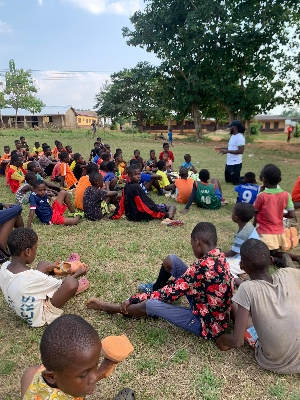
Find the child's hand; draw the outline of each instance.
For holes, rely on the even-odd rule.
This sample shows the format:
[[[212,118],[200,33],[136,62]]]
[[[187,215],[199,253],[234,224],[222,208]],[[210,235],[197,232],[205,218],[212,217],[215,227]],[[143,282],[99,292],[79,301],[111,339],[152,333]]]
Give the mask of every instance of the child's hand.
[[[221,336],[217,338],[216,343],[217,347],[222,351],[226,351],[230,349],[231,348],[222,344],[223,339],[222,341],[222,336]]]
[[[120,305],[120,309],[121,313],[126,314],[128,314],[127,308],[130,304],[129,300],[128,299],[126,300]]]
[[[72,276],[75,278],[85,275],[86,275],[86,274],[89,270],[89,269],[88,265],[87,265],[83,263],[82,263],[77,270]]]

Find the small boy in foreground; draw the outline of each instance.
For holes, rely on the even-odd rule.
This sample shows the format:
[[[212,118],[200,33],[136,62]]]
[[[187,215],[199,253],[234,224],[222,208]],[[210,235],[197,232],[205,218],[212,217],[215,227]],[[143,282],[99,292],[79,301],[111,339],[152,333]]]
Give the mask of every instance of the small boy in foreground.
[[[40,344],[40,352],[43,365],[35,365],[27,369],[21,378],[21,396],[22,400],[45,399],[70,400],[83,400],[87,395],[91,395],[94,391],[98,381],[111,375],[118,363],[124,360],[133,351],[133,347],[125,336],[110,336],[101,341],[97,332],[89,323],[79,316],[70,314],[59,317],[46,328],[42,336]],[[114,400],[136,399],[131,389],[124,389],[115,396]],[[104,357],[102,363],[98,367],[100,356]],[[105,351],[109,349],[109,354]]]
[[[232,299],[233,303],[233,316],[235,321],[234,330],[231,334],[224,334],[217,339],[216,343],[220,350],[224,351],[229,349],[244,346],[244,337],[255,346],[255,357],[259,365],[263,368],[277,373],[286,374],[300,373],[300,310],[299,306],[300,284],[300,270],[292,268],[279,269],[272,276],[269,271],[270,259],[270,253],[266,244],[256,239],[249,239],[241,245],[241,268],[250,276],[251,280],[243,282]]]
[[[4,296],[9,305],[14,311],[19,316],[28,322],[33,327],[38,327],[51,322],[63,313],[62,307],[66,304],[68,300],[76,294],[80,283],[76,278],[85,275],[89,269],[86,265],[81,264],[75,273],[71,276],[66,277],[63,281],[50,276],[57,267],[57,263],[51,263],[44,261],[39,262],[36,269],[28,267],[35,260],[37,247],[38,237],[34,231],[28,228],[16,228],[10,233],[7,243],[12,259],[4,263],[0,270],[0,285]]]
[[[244,183],[239,185],[234,188],[234,190],[238,195],[236,203],[243,202],[253,204],[255,201],[259,192],[260,187],[257,184],[255,174],[252,172],[247,172],[244,176]]]
[[[155,283],[141,284],[138,288],[141,293],[132,296],[121,304],[110,303],[91,298],[86,307],[110,313],[120,313],[134,317],[153,316],[159,317],[185,330],[205,339],[217,337],[228,328],[229,316],[231,308],[231,299],[233,292],[233,281],[225,255],[216,248],[217,242],[217,233],[214,225],[207,222],[200,222],[194,228],[191,234],[191,245],[197,259],[189,268],[177,255],[171,254],[164,259],[159,274]],[[191,307],[187,308],[171,304],[185,295]]]

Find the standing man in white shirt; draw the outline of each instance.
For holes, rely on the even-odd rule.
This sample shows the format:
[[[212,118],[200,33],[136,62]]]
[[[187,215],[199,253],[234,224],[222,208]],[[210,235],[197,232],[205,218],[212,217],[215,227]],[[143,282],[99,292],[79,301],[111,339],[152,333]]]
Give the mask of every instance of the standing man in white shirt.
[[[227,157],[225,169],[225,181],[232,184],[237,185],[240,183],[240,174],[242,167],[242,159],[244,151],[245,145],[245,138],[243,134],[245,129],[239,120],[235,120],[227,127],[231,128],[230,133],[231,137],[228,143],[228,148],[223,148],[218,152],[222,155],[227,153]]]

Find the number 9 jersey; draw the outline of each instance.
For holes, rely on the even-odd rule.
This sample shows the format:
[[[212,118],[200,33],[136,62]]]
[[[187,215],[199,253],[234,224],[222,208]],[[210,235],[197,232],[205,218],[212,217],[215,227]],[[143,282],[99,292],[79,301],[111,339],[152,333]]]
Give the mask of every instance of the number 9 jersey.
[[[260,186],[252,183],[246,183],[238,185],[234,189],[234,191],[238,193],[237,202],[237,203],[241,202],[245,202],[250,204],[254,203],[259,192],[259,190]]]

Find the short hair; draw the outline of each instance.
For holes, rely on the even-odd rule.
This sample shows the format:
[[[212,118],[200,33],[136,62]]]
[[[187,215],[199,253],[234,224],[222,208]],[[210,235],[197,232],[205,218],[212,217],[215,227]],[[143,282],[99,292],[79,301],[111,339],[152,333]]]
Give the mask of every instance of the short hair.
[[[241,260],[244,265],[250,270],[254,272],[255,271],[259,271],[264,270],[269,268],[270,262],[270,251],[266,244],[260,240],[256,239],[248,239],[241,245],[240,252]]]
[[[187,160],[185,159],[189,157],[190,159],[191,157],[191,155],[188,153],[184,155],[184,159]]]
[[[250,183],[256,183],[256,178],[255,173],[251,172],[247,172],[244,176],[244,180]]]
[[[281,171],[278,167],[274,165],[275,166],[271,166],[264,169],[263,174],[264,179],[271,185],[277,185],[281,180]]]
[[[94,142],[94,147],[95,145],[99,145],[99,144],[98,141]]]
[[[8,145],[4,145],[4,150],[6,148],[10,148],[10,146]]]
[[[159,160],[157,163],[157,167],[160,171],[161,170],[166,166],[166,162],[163,160]]]
[[[97,140],[99,141],[100,140],[101,142],[101,137],[98,137]]]
[[[113,172],[116,167],[116,163],[113,161],[109,162],[107,164],[107,169],[109,172]]]
[[[80,160],[78,159],[82,156],[81,155],[80,153],[75,153],[73,159],[74,157],[74,161]]]
[[[37,242],[38,241],[38,237],[35,231],[29,228],[20,228],[22,227],[14,229],[9,235],[8,238],[7,243],[11,256],[19,256],[22,252],[28,248],[32,248]]]
[[[65,152],[61,152],[59,155],[60,162],[61,161],[62,161],[67,158],[69,158],[69,153]]]
[[[107,170],[107,162],[106,161],[102,161],[100,164],[100,170],[108,171]]]
[[[35,166],[39,166],[38,162],[34,161],[30,161],[27,165],[27,169],[28,171],[32,171]]]
[[[180,167],[179,171],[179,175],[182,176],[188,176],[188,168],[184,167]]]
[[[32,184],[32,185],[34,189],[43,184],[45,184],[45,183],[44,181],[40,179],[36,179]]]
[[[102,175],[98,172],[94,172],[89,175],[89,180],[92,186],[96,186],[96,185],[99,180],[103,180],[103,179]]]
[[[51,148],[49,145],[44,145],[46,146],[42,146],[42,147],[44,151],[44,152],[52,149]]]
[[[255,213],[255,209],[253,205],[245,202],[240,202],[235,205],[234,210],[235,215],[243,222],[248,222],[254,217]]]
[[[208,181],[210,178],[210,174],[208,170],[206,169],[202,169],[201,171],[200,169],[199,175],[199,179],[204,182],[208,182]]]
[[[128,175],[132,175],[134,173],[132,172],[138,170],[140,173],[140,168],[136,163],[131,165],[130,165],[127,170]]]
[[[105,153],[103,153],[101,158],[103,159],[101,160],[107,160],[108,161],[110,157],[107,153],[103,152]]]
[[[138,150],[137,148],[135,151],[134,149],[134,154],[137,152],[141,153],[140,152],[139,148]]]
[[[44,142],[43,144],[42,142],[42,148],[48,147],[51,148],[48,144]]]
[[[56,145],[61,144],[61,142],[57,140],[54,141],[55,146],[58,146]]]
[[[25,139],[25,136],[20,136],[20,140],[23,139]]]
[[[163,149],[165,146],[169,146],[169,144],[170,143],[166,142],[164,143],[163,144]]]
[[[150,150],[149,154],[153,152],[155,153],[155,150],[153,149],[151,150]]]
[[[21,158],[20,152],[19,154],[18,150],[14,149],[16,150],[12,150],[11,153],[11,159],[13,155],[17,154],[19,158],[20,156]]]
[[[49,324],[43,333],[40,344],[40,350],[42,362],[46,369],[50,371],[62,372],[66,367],[73,364],[83,352],[95,346],[100,340],[97,331],[88,322],[78,315],[71,314],[67,314],[59,317]]]
[[[116,153],[122,153],[122,149],[121,148],[117,148],[115,152]]]
[[[39,142],[34,142],[35,145],[39,145],[41,143]]]
[[[17,152],[13,153],[12,152],[11,159],[11,163],[13,163],[19,161],[20,157],[21,158],[23,157]]]
[[[25,180],[26,182],[36,180],[36,174],[34,172],[30,171],[26,173],[25,176]]]
[[[86,168],[86,172],[88,176],[89,175],[94,172],[98,172],[99,170],[98,165],[93,163],[89,163]]]
[[[198,239],[207,245],[215,248],[217,244],[217,234],[215,226],[211,223],[207,222],[201,222],[196,225],[192,231],[191,235],[192,239]]]
[[[66,148],[64,149],[71,148],[73,147],[69,145],[68,145],[64,147]]]
[[[141,165],[141,164],[139,160],[137,159],[131,159],[129,162],[130,165],[137,165],[140,169]]]

